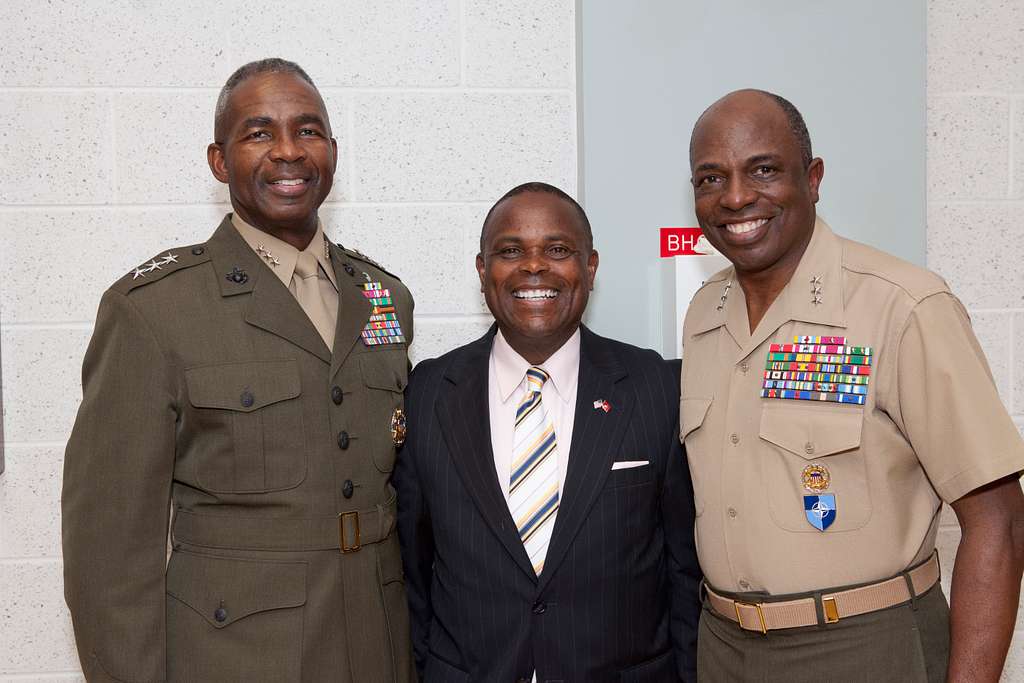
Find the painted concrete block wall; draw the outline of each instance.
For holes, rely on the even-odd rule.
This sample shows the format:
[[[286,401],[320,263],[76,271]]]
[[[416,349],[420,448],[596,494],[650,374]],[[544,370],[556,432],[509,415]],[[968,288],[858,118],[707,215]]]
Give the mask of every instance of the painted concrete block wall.
[[[430,357],[478,336],[490,324],[472,265],[482,217],[495,198],[519,182],[542,179],[576,193],[576,138],[574,2],[483,0],[334,0],[287,13],[266,0],[225,1],[81,0],[45,4],[14,0],[4,4],[0,55],[0,166],[11,181],[0,184],[0,321],[6,473],[0,477],[0,681],[52,682],[81,680],[61,580],[59,499],[63,451],[81,395],[80,368],[101,292],[126,271],[167,247],[205,240],[227,209],[227,192],[209,173],[205,157],[217,91],[234,68],[251,59],[279,55],[299,62],[321,87],[339,146],[339,170],[322,216],[333,239],[362,250],[402,276],[417,297],[414,360]]]
[[[977,335],[985,350],[1000,394],[1019,428],[1024,431],[1024,191],[1024,3],[1019,0],[930,0],[928,10],[928,201],[927,266],[943,275],[968,308]],[[960,533],[954,515],[946,509],[939,540],[946,594]],[[1019,612],[1016,631],[1003,681],[1024,681],[1024,612]],[[898,183],[899,169],[879,169]]]

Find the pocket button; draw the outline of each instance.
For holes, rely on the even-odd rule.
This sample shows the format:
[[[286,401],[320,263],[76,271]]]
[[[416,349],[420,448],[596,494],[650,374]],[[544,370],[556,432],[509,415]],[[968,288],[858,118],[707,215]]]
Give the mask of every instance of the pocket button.
[[[813,454],[815,451],[815,446],[813,442],[809,441],[805,443],[804,449],[807,454]]]
[[[223,622],[227,620],[228,614],[227,610],[223,607],[220,607],[215,610],[214,615],[214,619],[218,622]]]
[[[241,393],[240,399],[241,405],[246,408],[252,407],[255,401],[254,396],[251,391],[246,390]]]

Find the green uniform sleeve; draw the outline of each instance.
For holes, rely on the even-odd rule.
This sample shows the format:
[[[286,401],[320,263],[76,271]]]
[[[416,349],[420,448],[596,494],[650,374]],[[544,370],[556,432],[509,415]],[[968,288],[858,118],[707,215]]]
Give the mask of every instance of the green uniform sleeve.
[[[137,308],[121,293],[108,291],[101,300],[96,327],[83,364],[83,399],[65,455],[62,501],[62,523],[65,594],[72,616],[81,665],[89,681],[163,681],[166,675],[165,590],[166,543],[175,448],[176,394],[174,375],[157,339]]]

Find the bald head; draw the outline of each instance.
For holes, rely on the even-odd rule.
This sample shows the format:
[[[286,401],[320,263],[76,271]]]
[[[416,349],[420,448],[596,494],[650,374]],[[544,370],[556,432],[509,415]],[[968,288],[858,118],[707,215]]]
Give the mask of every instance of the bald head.
[[[802,115],[790,101],[777,94],[757,89],[743,89],[729,93],[715,102],[702,113],[695,124],[691,137],[689,153],[692,167],[694,156],[694,145],[701,125],[710,117],[730,117],[747,114],[755,110],[774,109],[785,118],[786,126],[792,134],[799,149],[801,158],[805,166],[809,165],[813,157],[810,136]]]

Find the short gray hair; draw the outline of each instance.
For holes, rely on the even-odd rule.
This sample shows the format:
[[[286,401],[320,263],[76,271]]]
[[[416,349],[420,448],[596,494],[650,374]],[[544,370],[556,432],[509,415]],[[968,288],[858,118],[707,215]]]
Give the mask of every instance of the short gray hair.
[[[223,142],[222,138],[224,120],[229,100],[235,89],[244,81],[251,77],[264,74],[277,73],[294,75],[306,82],[316,89],[316,85],[303,68],[294,62],[280,58],[272,57],[250,62],[240,67],[229,77],[219,93],[215,110],[215,127],[214,136],[216,142]]]

